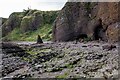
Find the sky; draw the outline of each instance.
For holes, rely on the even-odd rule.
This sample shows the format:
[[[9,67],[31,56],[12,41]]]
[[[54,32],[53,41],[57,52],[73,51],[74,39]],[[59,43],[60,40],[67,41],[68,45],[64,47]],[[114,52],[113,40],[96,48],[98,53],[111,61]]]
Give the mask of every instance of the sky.
[[[101,2],[108,1],[106,2],[113,1],[120,1],[118,0],[0,0],[0,17],[8,18],[11,13],[14,12],[22,12],[24,8],[25,9],[28,9],[28,7],[32,9],[36,9],[44,11],[57,10],[61,10],[63,6],[64,6],[67,1],[74,2],[81,2],[84,1],[82,2],[89,1],[87,2],[91,1],[89,2],[94,1],[92,2],[96,1],[94,2],[99,1],[103,1]]]
[[[44,11],[57,10],[63,9],[62,8],[65,4],[67,1],[68,0],[0,0],[0,17],[8,18],[11,13],[14,12],[22,12],[24,8],[25,9],[28,9],[28,7],[31,9],[36,9]]]

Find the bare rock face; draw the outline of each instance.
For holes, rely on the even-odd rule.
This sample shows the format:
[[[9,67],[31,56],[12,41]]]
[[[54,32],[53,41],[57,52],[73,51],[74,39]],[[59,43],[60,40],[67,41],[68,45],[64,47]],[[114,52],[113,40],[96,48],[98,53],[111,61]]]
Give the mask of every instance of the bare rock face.
[[[60,14],[56,20],[55,23],[53,30],[53,35],[54,41],[65,41],[74,40],[77,36],[78,35],[81,33],[85,33],[87,31],[85,31],[86,29],[82,27],[86,27],[87,25],[86,23],[88,22],[87,13],[87,12],[84,6],[86,5],[83,3],[66,3],[65,7],[61,10]],[[79,12],[80,10],[81,12],[81,13]],[[82,26],[83,25],[85,26]]]
[[[96,40],[99,39],[106,41],[110,39],[111,38],[116,41],[117,41],[115,37],[114,39],[113,36],[111,36],[109,37],[110,32],[109,31],[106,35],[106,31],[109,29],[110,25],[120,21],[118,17],[119,17],[118,9],[119,11],[120,6],[117,2],[115,3],[111,2],[113,3],[106,2],[108,3],[101,2],[97,3],[91,2],[93,3],[87,2],[89,3],[79,2],[67,2],[64,7],[60,12],[59,15],[55,21],[53,29],[53,41],[67,41],[76,40],[74,39],[79,38],[79,35],[86,34],[87,36],[92,38]],[[96,28],[97,30],[97,27],[101,27],[101,29],[95,31]],[[96,34],[98,38],[95,38]],[[117,33],[113,33],[114,35]],[[101,22],[98,21],[101,20]]]

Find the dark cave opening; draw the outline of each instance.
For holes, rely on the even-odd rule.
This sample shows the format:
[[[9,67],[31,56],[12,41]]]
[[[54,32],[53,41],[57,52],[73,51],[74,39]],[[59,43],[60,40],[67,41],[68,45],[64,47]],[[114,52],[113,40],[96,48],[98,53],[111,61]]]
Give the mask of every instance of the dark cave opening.
[[[106,39],[105,35],[105,31],[102,24],[102,20],[100,18],[97,22],[93,31],[93,39],[96,40],[100,40],[105,41],[105,37]]]
[[[94,40],[100,40],[98,39],[102,40],[102,34],[101,36],[102,31],[102,28],[98,27],[96,27],[94,31],[94,35],[93,33]]]

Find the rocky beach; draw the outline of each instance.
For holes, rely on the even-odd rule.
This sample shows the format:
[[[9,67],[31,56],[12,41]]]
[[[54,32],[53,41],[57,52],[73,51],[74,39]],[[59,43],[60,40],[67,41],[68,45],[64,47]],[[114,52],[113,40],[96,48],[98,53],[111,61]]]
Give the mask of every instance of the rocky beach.
[[[99,42],[99,43],[94,41],[92,42],[84,42],[82,43],[74,41],[72,42],[66,42],[52,43],[33,44],[23,44],[7,43],[3,43],[2,50],[3,48],[3,52],[2,57],[3,55],[2,61],[3,59],[2,68],[2,78],[71,78],[96,79],[98,78],[102,80],[108,80],[110,79],[117,80],[118,76],[118,60],[119,56],[118,51],[118,45],[116,44],[114,44],[115,48],[108,49],[111,44],[104,42]]]
[[[24,9],[20,12],[12,12],[8,18],[1,18],[2,20],[0,31],[2,34],[0,37],[1,42],[0,50],[1,48],[0,61],[0,72],[1,74],[0,79],[7,80],[14,79],[16,80],[21,79],[25,80],[44,79],[68,79],[77,80],[75,79],[82,80],[120,80],[118,70],[119,72],[119,51],[120,33],[119,35],[120,27],[120,6],[119,2],[115,2],[112,0],[114,2],[67,2],[62,6],[60,10],[57,9],[52,11],[42,11],[38,9],[33,9],[28,7],[28,9]],[[46,7],[45,5],[40,8]],[[85,1],[87,0],[82,0]]]

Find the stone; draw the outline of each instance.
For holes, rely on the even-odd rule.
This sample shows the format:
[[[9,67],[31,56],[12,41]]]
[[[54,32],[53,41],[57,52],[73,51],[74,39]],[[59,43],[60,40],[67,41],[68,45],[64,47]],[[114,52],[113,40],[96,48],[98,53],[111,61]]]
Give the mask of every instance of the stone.
[[[109,42],[113,42],[111,41],[115,42],[119,41],[120,35],[119,33],[120,29],[120,22],[115,23],[110,25],[109,26],[106,32]]]
[[[112,44],[113,49],[115,49],[116,50],[110,51],[112,50],[108,51],[102,50],[101,47],[105,45],[109,45],[110,46],[109,44],[100,43],[96,43],[92,42],[84,44],[83,43],[75,44],[72,42],[64,42],[62,43],[49,43],[42,46],[37,44],[33,45],[26,46],[26,52],[29,48],[30,53],[32,50],[34,53],[39,52],[38,54],[40,55],[42,54],[41,58],[37,55],[36,54],[32,55],[31,54],[25,57],[22,57],[22,58],[18,56],[5,57],[2,58],[3,64],[3,68],[2,72],[4,76],[2,77],[6,77],[6,75],[10,75],[14,77],[14,75],[19,74],[16,78],[21,77],[19,78],[26,77],[24,78],[33,77],[41,78],[44,77],[45,79],[46,75],[49,79],[52,75],[52,78],[57,78],[54,76],[61,75],[66,75],[61,77],[68,78],[70,78],[70,76],[73,76],[73,78],[76,78],[76,76],[79,78],[85,77],[88,78],[103,78],[102,72],[105,72],[108,76],[109,79],[111,79],[111,75],[116,76],[118,76],[118,70],[119,68],[118,63],[119,59],[117,48],[114,46],[118,47],[118,45],[114,44]],[[35,63],[26,63],[30,65],[22,64],[24,63],[23,61],[25,60],[20,60],[24,58],[28,59]],[[5,50],[7,50],[6,48],[10,49],[10,44],[4,44],[2,49],[6,52]],[[93,47],[86,49],[80,48],[84,45],[90,45],[90,43]],[[41,52],[39,51],[45,49],[45,48],[53,49],[49,52]],[[99,48],[94,48],[94,44],[97,45],[99,45]],[[45,59],[47,61],[43,62],[41,61],[41,59]],[[7,53],[5,54],[3,53],[4,56],[8,56],[8,53]],[[60,56],[61,56],[64,55],[64,57],[60,58],[57,57]],[[55,54],[57,56],[50,57]],[[20,45],[20,47],[24,46],[25,45]],[[32,47],[36,45],[38,47]],[[67,47],[67,51],[65,48],[65,47]],[[64,48],[61,48],[61,46],[64,47]],[[30,74],[31,76],[27,75]],[[9,53],[9,54],[13,54],[11,53]],[[20,72],[23,71],[25,72]],[[79,45],[81,46],[78,46]],[[53,47],[50,47],[51,46]],[[31,48],[33,49],[30,49]],[[15,74],[12,74],[13,73]]]
[[[38,70],[44,66],[40,65],[36,65],[35,68],[35,70]]]
[[[44,42],[42,40],[40,36],[41,35],[38,35],[37,40],[38,45],[39,44]]]
[[[111,50],[117,47],[114,45],[105,45],[101,47],[104,49],[102,50]]]
[[[85,57],[87,61],[88,60],[99,59],[100,59],[104,56],[101,54],[99,55],[95,54],[91,54],[93,55],[88,55]]]

